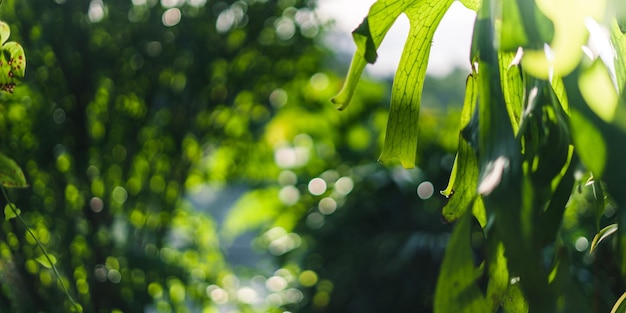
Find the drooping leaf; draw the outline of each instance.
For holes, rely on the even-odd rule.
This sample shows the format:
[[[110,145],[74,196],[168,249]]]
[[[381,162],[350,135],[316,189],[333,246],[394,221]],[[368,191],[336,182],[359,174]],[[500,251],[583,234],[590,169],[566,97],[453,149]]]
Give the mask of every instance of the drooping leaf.
[[[451,199],[443,209],[442,214],[445,219],[449,222],[456,220],[463,214],[466,208],[470,208],[470,204],[476,200],[477,195],[476,191],[478,176],[478,167],[475,153],[468,142],[459,134],[458,151],[456,156],[448,186],[441,194]],[[477,92],[476,75],[469,75],[466,81],[466,90],[464,104],[461,114],[460,126],[465,127],[470,123],[471,115],[475,110],[475,105],[477,98]],[[477,216],[481,225],[484,227],[487,218]]]
[[[21,82],[24,77],[26,65],[26,60],[24,51],[21,45],[15,42],[6,42],[6,41],[10,35],[10,27],[5,23],[0,21],[0,42],[2,45],[0,49],[0,90],[12,93],[17,83]]]
[[[393,158],[398,158],[404,168],[414,168],[415,163],[418,139],[418,126],[417,128],[422,91],[434,31],[452,2],[445,0],[433,1],[420,1],[405,10],[411,25],[408,38],[394,80],[392,91],[390,111],[383,150],[378,160],[383,163]]]
[[[380,0],[373,4],[366,19],[353,33],[357,47],[342,91],[330,101],[339,105],[339,109],[345,109],[349,103],[355,90],[360,76],[366,64],[375,61],[377,56],[376,51],[386,33],[402,12],[408,17],[411,27],[394,81],[391,100],[390,114],[387,126],[385,141],[379,161],[384,162],[397,157],[404,168],[411,168],[415,166],[418,136],[418,122],[421,97],[432,39],[435,31],[443,16],[453,1],[449,0],[415,0],[411,1],[391,0]]]
[[[467,212],[461,216],[456,225],[446,249],[444,258],[436,287],[434,303],[434,313],[462,312],[489,312],[488,305],[480,290],[475,280],[481,275],[480,270],[474,266],[472,258],[471,243],[471,212]]]
[[[592,252],[596,249],[600,242],[607,238],[613,234],[618,230],[618,225],[616,224],[612,224],[605,227],[596,234],[593,239],[590,246],[590,250],[589,253],[594,253]]]
[[[547,276],[539,259],[539,252],[533,249],[533,245],[535,233],[534,229],[538,215],[537,209],[534,205],[535,194],[529,178],[523,175],[521,145],[514,135],[501,84],[501,74],[497,51],[494,47],[494,39],[498,35],[491,9],[491,2],[483,2],[474,31],[476,50],[479,58],[478,151],[478,162],[480,169],[478,193],[482,195],[490,225],[494,228],[496,234],[503,243],[510,270],[520,276],[522,289],[528,301],[530,309],[534,311],[551,312],[554,305],[554,295],[548,287]]]
[[[507,111],[511,121],[512,128],[514,133],[517,133],[519,126],[522,110],[523,95],[524,87],[520,70],[516,59],[521,52],[522,51],[516,52],[500,52],[498,55],[498,60],[501,74],[501,83]]]
[[[29,186],[26,180],[23,172],[20,168],[15,161],[0,153],[0,184],[5,187],[10,188],[23,188]]]
[[[353,37],[357,46],[357,50],[353,56],[350,67],[343,86],[339,94],[332,98],[331,101],[339,106],[339,110],[344,109],[348,106],[357,86],[360,77],[368,61],[372,62],[376,60],[377,53],[371,49],[377,49],[388,31],[399,16],[406,8],[419,1],[415,1],[381,0],[374,3],[370,9],[368,15],[357,29],[353,33]]]

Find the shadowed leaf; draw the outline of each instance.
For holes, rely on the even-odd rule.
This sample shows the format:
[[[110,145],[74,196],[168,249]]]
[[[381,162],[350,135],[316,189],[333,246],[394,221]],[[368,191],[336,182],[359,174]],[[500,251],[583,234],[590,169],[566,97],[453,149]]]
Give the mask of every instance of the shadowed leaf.
[[[2,154],[0,154],[0,182],[4,187],[11,188],[23,188],[29,186],[26,180],[23,172],[16,162]]]

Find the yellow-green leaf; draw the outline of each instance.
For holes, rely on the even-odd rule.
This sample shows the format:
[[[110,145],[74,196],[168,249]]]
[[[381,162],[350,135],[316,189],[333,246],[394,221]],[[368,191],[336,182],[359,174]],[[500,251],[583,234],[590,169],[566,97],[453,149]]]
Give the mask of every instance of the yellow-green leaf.
[[[601,19],[603,15],[606,5],[606,1],[601,0],[591,1],[580,1],[572,2],[568,0],[536,0],[538,8],[554,23],[554,37],[548,48],[544,49],[529,49],[525,51],[522,63],[524,70],[528,73],[542,79],[548,79],[551,72],[564,76],[573,71],[579,63],[583,55],[582,47],[586,42],[589,33],[586,27],[585,19],[590,18]]]
[[[468,142],[460,134],[459,138],[457,155],[454,163],[448,186],[441,194],[451,199],[443,209],[442,214],[445,219],[450,222],[459,218],[469,206],[477,197],[476,189],[479,171],[475,153]],[[464,103],[461,115],[460,125],[465,128],[470,122],[471,116],[475,109],[475,105],[477,98],[476,79],[476,75],[469,75],[466,81],[466,90]],[[486,220],[482,215],[475,212],[476,216],[479,220],[481,226],[485,226]]]
[[[26,180],[22,169],[18,166],[16,162],[4,155],[0,153],[0,184],[5,187],[10,188],[23,188],[29,186]]]
[[[379,161],[383,163],[397,157],[404,168],[411,168],[415,166],[418,137],[418,122],[422,91],[424,82],[430,49],[435,30],[452,1],[436,1],[419,1],[413,6],[407,8],[405,12],[411,24],[408,38],[394,80],[392,92],[390,112],[383,149]]]
[[[4,22],[0,22],[0,42],[2,45],[0,53],[0,90],[12,93],[17,83],[21,82],[25,73],[26,63],[26,59],[24,51],[21,45],[15,42],[6,42],[6,41],[10,35],[10,30],[8,25]]]
[[[357,86],[360,77],[368,61],[374,62],[376,58],[376,51],[371,51],[378,48],[384,37],[395,21],[406,8],[420,1],[416,0],[409,1],[393,0],[379,0],[372,5],[367,16],[359,27],[353,33],[353,37],[357,46],[357,50],[353,56],[346,80],[339,94],[332,98],[331,101],[339,106],[340,111],[348,106]]]
[[[12,208],[10,204],[7,204],[4,209],[5,221],[7,221],[18,216],[21,212],[21,210],[17,208]]]
[[[56,257],[53,255],[48,254],[49,259],[44,255],[42,255],[38,256],[35,260],[39,263],[46,268],[51,269],[56,263]]]
[[[356,88],[359,79],[367,63],[373,63],[377,57],[376,51],[388,31],[400,14],[404,13],[408,18],[411,25],[408,37],[394,81],[391,100],[391,106],[384,146],[379,161],[384,162],[397,157],[404,168],[411,168],[415,166],[418,136],[418,125],[419,111],[422,91],[431,44],[436,29],[443,16],[453,1],[449,0],[380,0],[372,5],[368,15],[363,22],[353,33],[357,49],[353,57],[343,88],[331,101],[339,106],[340,111],[348,106]]]
[[[596,234],[593,239],[590,246],[590,250],[589,253],[592,253],[597,247],[599,243],[611,235],[615,233],[618,229],[618,225],[616,224],[612,224],[605,227]]]

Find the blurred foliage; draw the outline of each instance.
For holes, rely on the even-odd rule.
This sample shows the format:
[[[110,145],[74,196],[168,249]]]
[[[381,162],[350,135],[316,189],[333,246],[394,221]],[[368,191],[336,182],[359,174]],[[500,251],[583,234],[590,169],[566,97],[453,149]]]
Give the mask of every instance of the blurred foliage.
[[[12,28],[12,39],[24,46],[29,61],[24,84],[0,96],[0,151],[14,159],[23,170],[30,188],[12,190],[8,193],[28,227],[49,252],[48,260],[29,232],[7,209],[0,237],[0,312],[70,312],[76,310],[60,285],[60,279],[84,312],[241,312],[326,311],[379,312],[388,308],[431,310],[436,273],[450,226],[437,222],[444,199],[431,196],[445,185],[457,143],[459,94],[454,87],[464,82],[460,71],[441,81],[433,78],[430,104],[421,115],[420,168],[408,171],[398,166],[384,167],[374,161],[384,140],[383,130],[387,124],[387,84],[363,80],[349,110],[340,114],[327,101],[341,85],[340,79],[323,65],[331,53],[314,41],[324,30],[311,1],[290,0],[202,1],[109,0],[2,1],[0,16]]]

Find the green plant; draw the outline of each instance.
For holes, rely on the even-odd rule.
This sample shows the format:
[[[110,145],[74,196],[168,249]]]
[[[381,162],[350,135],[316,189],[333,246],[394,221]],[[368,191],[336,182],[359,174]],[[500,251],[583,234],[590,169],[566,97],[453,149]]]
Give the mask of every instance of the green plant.
[[[71,294],[56,266],[56,258],[48,253],[42,243],[32,229],[22,217],[21,212],[10,199],[8,194],[5,188],[24,188],[29,187],[22,169],[14,160],[0,153],[0,189],[5,200],[6,204],[4,211],[5,221],[15,218],[20,222],[40,250],[42,254],[38,260],[44,267],[52,269],[58,281],[59,285],[71,303],[73,312],[81,312],[82,308],[76,303]],[[23,80],[26,69],[26,58],[24,50],[20,44],[16,42],[6,42],[10,35],[10,26],[0,20],[0,90],[9,93],[13,93],[14,88]]]
[[[626,215],[622,212],[626,202],[626,194],[622,189],[626,165],[622,157],[626,154],[626,95],[626,38],[621,5],[616,1],[588,1],[508,0],[460,1],[477,12],[471,51],[472,73],[468,76],[457,154],[449,185],[441,194],[450,198],[442,213],[446,220],[457,222],[447,247],[435,294],[435,312],[572,312],[606,311],[623,291],[618,283],[608,286],[585,282],[570,273],[575,264],[594,263],[576,252],[586,249],[587,237],[596,233],[591,249],[614,232],[615,246],[609,264],[619,268],[622,277],[612,277],[620,281],[626,276]],[[411,24],[410,31],[394,82],[385,143],[379,160],[384,163],[396,157],[405,168],[415,165],[421,95],[432,38],[437,27],[453,0],[378,0],[353,35],[357,47],[343,89],[332,101],[344,110],[348,105],[364,67],[376,61],[376,50],[388,30],[400,14],[406,14]],[[602,25],[609,31],[612,47],[604,61],[587,44],[592,30],[594,37],[602,36]],[[584,299],[590,295],[598,296],[593,304]],[[623,296],[613,307],[616,311],[623,301]],[[603,275],[611,276],[610,268]]]

